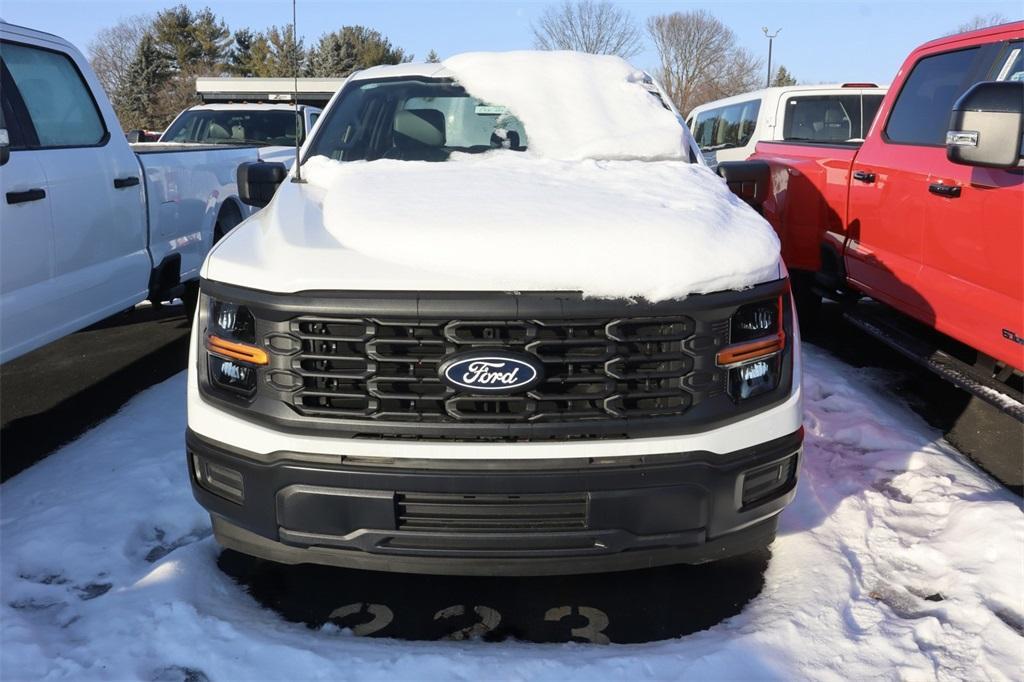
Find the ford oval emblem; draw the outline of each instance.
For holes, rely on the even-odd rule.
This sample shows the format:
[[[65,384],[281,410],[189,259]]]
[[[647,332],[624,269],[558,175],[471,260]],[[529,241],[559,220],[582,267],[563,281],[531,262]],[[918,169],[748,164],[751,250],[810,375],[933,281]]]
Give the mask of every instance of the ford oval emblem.
[[[537,357],[524,353],[497,351],[479,351],[454,355],[445,360],[438,370],[443,381],[457,390],[479,393],[511,393],[525,390],[538,384],[543,378],[543,365]]]

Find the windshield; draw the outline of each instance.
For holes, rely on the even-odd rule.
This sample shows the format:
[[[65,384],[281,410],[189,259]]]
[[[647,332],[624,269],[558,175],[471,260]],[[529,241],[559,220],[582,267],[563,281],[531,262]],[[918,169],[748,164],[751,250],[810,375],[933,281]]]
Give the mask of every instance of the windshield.
[[[502,106],[493,105],[469,96],[462,87],[448,81],[408,80],[358,81],[345,89],[338,102],[325,113],[309,153],[341,161],[388,159],[425,161],[446,161],[451,152],[481,153],[495,149],[526,150],[527,138],[522,123]]]
[[[282,146],[295,146],[296,117],[294,112],[289,110],[270,111],[252,110],[209,110],[197,109],[184,112],[174,121],[161,138],[161,142],[220,144],[248,144]],[[305,134],[300,121],[299,125],[300,145]]]

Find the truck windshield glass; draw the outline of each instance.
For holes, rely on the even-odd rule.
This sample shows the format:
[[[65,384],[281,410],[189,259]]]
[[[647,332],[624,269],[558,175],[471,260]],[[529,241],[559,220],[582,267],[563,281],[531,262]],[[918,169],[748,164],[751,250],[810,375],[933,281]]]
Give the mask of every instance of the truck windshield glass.
[[[294,146],[296,142],[296,116],[292,110],[273,111],[245,110],[209,110],[197,109],[184,112],[173,122],[162,137],[162,142],[288,146]],[[299,123],[300,144],[304,134]]]
[[[502,106],[486,103],[468,95],[462,87],[447,81],[401,80],[358,82],[346,88],[338,102],[324,114],[310,151],[310,155],[321,155],[341,161],[388,159],[423,161],[445,161],[452,152],[481,153],[496,149],[526,150],[527,139],[523,124]]]

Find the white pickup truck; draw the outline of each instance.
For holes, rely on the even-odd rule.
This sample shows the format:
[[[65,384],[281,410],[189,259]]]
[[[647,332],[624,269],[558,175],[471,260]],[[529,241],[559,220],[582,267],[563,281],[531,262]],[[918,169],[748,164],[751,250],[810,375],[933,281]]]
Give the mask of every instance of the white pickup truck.
[[[157,302],[195,290],[201,264],[213,243],[253,211],[238,201],[235,172],[240,163],[259,159],[256,147],[148,144],[128,145],[113,109],[85,58],[75,47],[57,36],[0,22],[0,57],[2,72],[0,127],[0,186],[4,195],[0,207],[0,362],[5,362],[147,299]]]
[[[713,560],[765,546],[774,538],[778,515],[794,495],[802,440],[799,335],[779,245],[769,225],[704,164],[686,129],[653,79],[616,57],[557,52],[461,54],[442,63],[380,66],[353,75],[329,104],[290,173],[279,163],[246,163],[238,169],[243,200],[264,207],[218,244],[205,262],[188,371],[188,461],[195,498],[211,513],[214,536],[225,547],[276,561],[428,573],[523,574],[589,572]],[[754,183],[731,177],[740,190]]]

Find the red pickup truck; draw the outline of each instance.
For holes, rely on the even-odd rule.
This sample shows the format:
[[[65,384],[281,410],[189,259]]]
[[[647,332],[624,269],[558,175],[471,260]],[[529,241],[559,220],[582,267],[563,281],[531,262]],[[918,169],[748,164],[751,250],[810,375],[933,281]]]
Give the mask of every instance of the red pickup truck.
[[[1024,22],[1017,22],[930,41],[911,53],[896,76],[862,144],[825,144],[811,141],[761,142],[748,161],[726,164],[718,170],[734,189],[761,210],[780,236],[802,315],[812,320],[821,295],[848,300],[869,297],[918,322],[885,326],[859,317],[862,327],[992,403],[1024,420],[1019,383],[1024,365],[1024,169],[1021,125],[1024,100]],[[988,395],[993,388],[1004,394],[998,398]]]

